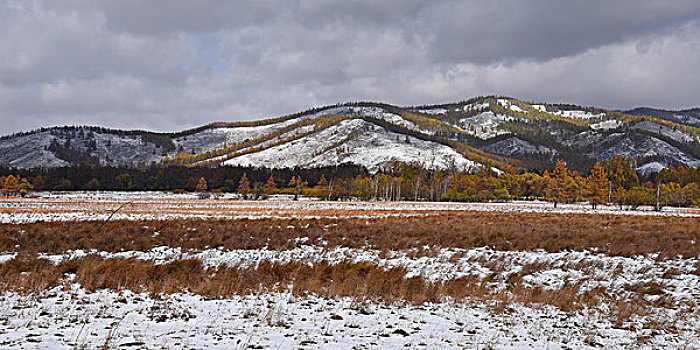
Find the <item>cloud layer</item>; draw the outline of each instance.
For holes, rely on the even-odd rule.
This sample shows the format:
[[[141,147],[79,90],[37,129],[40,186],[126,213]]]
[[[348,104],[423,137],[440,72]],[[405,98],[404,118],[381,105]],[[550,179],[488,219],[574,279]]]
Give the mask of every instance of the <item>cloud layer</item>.
[[[646,104],[670,109],[700,105],[700,2],[679,0],[670,5],[667,1],[489,1],[415,0],[359,1],[302,0],[294,1],[254,0],[249,1],[199,0],[142,1],[132,0],[0,0],[0,134],[52,125],[87,124],[166,131],[186,128],[218,120],[250,120],[294,112],[317,105],[360,100],[375,100],[403,105],[451,102],[479,95],[502,94],[535,101],[566,102],[620,109]]]

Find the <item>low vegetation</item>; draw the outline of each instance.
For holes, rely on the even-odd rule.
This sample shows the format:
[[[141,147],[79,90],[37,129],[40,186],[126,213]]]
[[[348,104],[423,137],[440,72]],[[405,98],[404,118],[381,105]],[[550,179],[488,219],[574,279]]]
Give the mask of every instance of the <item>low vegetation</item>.
[[[103,226],[90,222],[43,222],[28,224],[0,224],[0,251],[17,252],[22,255],[42,253],[57,254],[76,249],[116,252],[133,250],[146,251],[158,246],[181,247],[185,250],[199,250],[211,248],[231,249],[290,249],[300,244],[295,239],[307,239],[311,242],[325,242],[327,247],[345,246],[355,248],[371,247],[381,250],[406,250],[424,246],[449,247],[468,249],[487,246],[497,250],[528,251],[541,249],[550,252],[593,250],[612,256],[631,256],[659,253],[659,258],[692,257],[700,256],[700,230],[697,217],[606,215],[518,212],[448,212],[433,213],[429,216],[368,219],[270,219],[210,220],[195,219],[154,221],[110,221]]]
[[[68,287],[68,283],[79,283],[88,293],[105,289],[119,291],[146,292],[154,294],[193,293],[212,299],[271,292],[290,292],[298,296],[313,295],[331,298],[351,297],[361,301],[377,301],[385,303],[408,302],[417,305],[427,302],[440,302],[448,299],[486,302],[497,313],[507,312],[509,304],[517,303],[529,306],[552,305],[565,312],[599,307],[603,304],[610,305],[609,317],[620,325],[635,316],[648,315],[652,309],[674,307],[680,312],[689,312],[688,307],[682,307],[663,297],[665,293],[656,282],[633,283],[624,286],[628,296],[621,300],[604,288],[596,288],[583,292],[581,286],[584,281],[553,289],[530,285],[521,278],[529,273],[538,272],[537,268],[530,267],[506,276],[501,276],[498,270],[489,276],[480,278],[473,275],[439,282],[430,282],[421,277],[407,277],[404,268],[385,269],[373,263],[358,263],[344,262],[336,264],[296,262],[281,264],[264,261],[253,267],[204,267],[201,261],[192,259],[180,260],[158,265],[152,262],[133,259],[104,259],[97,257],[86,257],[53,264],[47,260],[26,257],[12,260],[0,266],[0,291],[10,291],[25,294],[37,294],[56,287]]]

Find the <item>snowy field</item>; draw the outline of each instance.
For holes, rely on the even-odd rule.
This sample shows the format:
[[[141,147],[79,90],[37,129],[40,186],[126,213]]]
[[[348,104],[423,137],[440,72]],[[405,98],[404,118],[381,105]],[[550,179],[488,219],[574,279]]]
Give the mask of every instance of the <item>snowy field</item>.
[[[608,206],[594,211],[582,204],[562,205],[555,209],[547,202],[487,203],[351,202],[293,201],[281,196],[267,201],[244,201],[232,196],[201,200],[193,194],[135,193],[99,193],[42,193],[34,198],[0,200],[0,243],[26,237],[43,222],[64,222],[59,226],[70,233],[72,222],[103,221],[125,203],[130,203],[112,217],[140,228],[142,220],[183,222],[185,232],[193,237],[211,234],[201,228],[212,227],[191,221],[217,219],[271,223],[290,233],[291,248],[246,248],[157,246],[141,250],[72,249],[52,251],[5,244],[5,251],[0,250],[0,349],[443,349],[700,349],[700,256],[656,253],[617,255],[592,247],[551,251],[494,248],[488,245],[462,249],[445,240],[445,246],[416,244],[410,249],[394,250],[378,246],[380,241],[338,246],[329,235],[312,238],[305,220],[333,235],[334,225],[365,220],[368,232],[385,220],[427,220],[435,217],[449,220],[464,212],[540,215],[554,217],[608,215],[609,224],[599,229],[615,234],[617,217],[648,225],[663,239],[664,229],[653,229],[659,222],[682,223],[683,245],[695,246],[700,239],[700,210],[671,207],[659,213],[650,210],[622,211]],[[228,268],[252,271],[265,264],[318,266],[376,267],[385,271],[398,271],[406,278],[439,287],[435,300],[384,300],[363,292],[367,286],[358,285],[355,295],[299,292],[294,282],[262,284],[253,292],[222,297],[199,292],[194,288],[173,293],[117,288],[91,290],[78,282],[85,279],[81,266],[95,261],[134,261],[160,267],[183,261],[199,261],[206,276]],[[42,261],[51,266],[78,264],[47,287],[11,288],[38,271],[32,268],[13,274],[18,261]],[[143,228],[151,239],[158,239],[170,225]]]
[[[478,211],[597,214],[632,215],[687,216],[700,216],[700,209],[667,207],[661,212],[657,212],[648,207],[643,207],[635,211],[623,210],[613,206],[600,206],[595,210],[585,203],[571,204],[561,204],[555,209],[551,203],[535,201],[518,201],[503,203],[456,203],[434,202],[362,202],[358,201],[332,202],[320,201],[304,198],[298,201],[292,201],[290,196],[276,196],[264,201],[244,201],[234,195],[228,194],[216,199],[197,199],[196,193],[178,194],[158,192],[82,192],[56,193],[44,192],[32,198],[0,198],[0,223],[25,223],[47,221],[66,221],[83,220],[104,221],[123,205],[125,206],[113,216],[113,220],[148,220],[155,219],[159,220],[192,218],[211,219],[223,219],[308,218],[332,217],[345,218],[372,218],[398,216],[422,216],[447,211]]]
[[[250,295],[221,300],[206,300],[194,295],[171,295],[163,299],[153,299],[147,294],[105,291],[87,294],[76,288],[65,291],[49,291],[41,299],[29,299],[7,294],[0,302],[0,308],[6,320],[0,338],[0,347],[11,349],[23,348],[70,349],[80,348],[161,349],[401,349],[409,348],[428,349],[653,349],[667,348],[692,349],[700,346],[692,323],[681,334],[653,336],[654,331],[615,328],[600,311],[590,309],[571,316],[552,307],[513,307],[496,316],[490,307],[483,304],[447,303],[419,305],[379,305],[371,303],[359,303],[351,298],[331,299],[312,297],[297,298],[288,293]],[[640,343],[640,339],[652,336],[655,341],[651,344]]]
[[[617,325],[609,304],[567,312],[549,305],[526,305],[517,302],[501,305],[499,300],[454,300],[418,305],[396,302],[387,305],[357,298],[329,298],[265,292],[222,299],[209,299],[191,294],[175,294],[155,297],[151,294],[104,290],[87,293],[77,284],[51,289],[36,295],[22,296],[9,292],[0,297],[0,348],[160,348],[229,349],[264,348],[281,349],[312,348],[403,348],[458,349],[467,348],[528,349],[663,348],[696,349],[700,347],[697,302],[700,298],[700,276],[696,273],[697,259],[681,259],[656,263],[653,258],[612,258],[585,252],[554,254],[539,252],[497,252],[486,249],[465,251],[441,250],[433,257],[409,258],[405,252],[395,252],[384,258],[377,252],[345,249],[325,251],[321,248],[308,246],[296,251],[205,251],[187,256],[176,249],[159,249],[149,252],[128,252],[111,256],[132,257],[163,263],[173,259],[200,258],[207,264],[253,265],[263,260],[277,261],[334,262],[347,260],[375,262],[382,266],[406,266],[409,275],[420,275],[433,279],[446,279],[473,274],[483,278],[493,274],[508,276],[536,265],[548,266],[521,278],[529,285],[556,290],[575,283],[583,290],[603,288],[621,298],[627,298],[626,284],[652,280],[659,282],[673,308],[658,308]],[[69,252],[65,255],[44,257],[56,262],[81,256],[86,252]],[[497,278],[491,287],[496,291],[501,287]],[[503,271],[490,261],[503,263]],[[111,254],[92,252],[107,257]]]

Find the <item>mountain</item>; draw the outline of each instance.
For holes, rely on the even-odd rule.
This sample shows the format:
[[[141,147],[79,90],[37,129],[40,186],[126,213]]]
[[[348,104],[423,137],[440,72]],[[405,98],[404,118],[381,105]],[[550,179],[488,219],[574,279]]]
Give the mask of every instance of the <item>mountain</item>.
[[[85,126],[54,127],[0,137],[0,166],[22,168],[66,166],[80,164],[97,164],[119,166],[178,165],[193,166],[217,166],[224,165],[274,168],[331,166],[349,163],[364,167],[374,172],[398,162],[415,163],[427,168],[468,170],[481,166],[549,169],[556,159],[564,159],[572,169],[586,170],[596,162],[620,154],[636,159],[641,171],[657,170],[670,164],[700,167],[700,129],[694,124],[693,117],[672,119],[638,110],[628,113],[572,105],[531,103],[512,98],[490,96],[442,105],[402,107],[372,102],[338,104],[271,119],[236,123],[215,123],[176,133],[156,133],[138,130],[127,131]]]
[[[700,127],[700,108],[696,108],[676,111],[671,111],[646,107],[639,107],[634,109],[626,111],[623,113],[640,116],[651,116],[660,119],[670,121],[674,123],[696,127]]]

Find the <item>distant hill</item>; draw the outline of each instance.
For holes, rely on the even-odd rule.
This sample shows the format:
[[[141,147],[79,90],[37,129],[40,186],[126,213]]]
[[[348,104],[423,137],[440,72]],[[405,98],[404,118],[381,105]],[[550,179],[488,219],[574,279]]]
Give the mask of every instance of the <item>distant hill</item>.
[[[640,107],[626,111],[623,113],[641,116],[650,116],[680,124],[692,126],[696,127],[700,127],[700,108],[695,108],[676,111],[671,111],[646,107]]]
[[[397,162],[416,163],[428,168],[466,170],[481,167],[550,168],[556,159],[564,159],[572,169],[585,170],[597,161],[620,154],[636,159],[639,169],[658,169],[669,164],[682,164],[694,167],[700,166],[700,130],[698,126],[698,109],[674,112],[643,108],[622,112],[573,105],[532,103],[508,97],[488,96],[448,104],[404,107],[371,102],[336,104],[267,120],[231,123],[220,122],[176,133],[158,133],[136,130],[128,131],[89,126],[69,126],[48,128],[0,137],[0,166],[22,168],[57,167],[81,164],[98,164],[120,166],[181,165],[192,166],[213,166],[226,165],[277,168],[336,166],[340,164],[355,164],[376,172]]]

